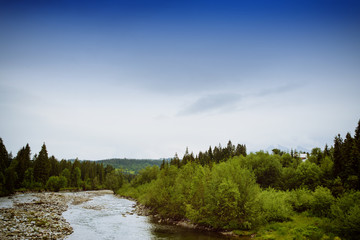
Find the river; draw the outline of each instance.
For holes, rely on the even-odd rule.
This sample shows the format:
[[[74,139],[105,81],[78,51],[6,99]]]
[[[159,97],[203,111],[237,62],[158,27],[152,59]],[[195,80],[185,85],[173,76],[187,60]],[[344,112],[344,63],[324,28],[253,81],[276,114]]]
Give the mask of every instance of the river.
[[[126,199],[120,198],[112,194],[105,194],[91,196],[92,200],[84,202],[80,204],[69,204],[69,209],[62,214],[73,228],[74,232],[65,239],[72,240],[85,239],[89,240],[94,239],[102,239],[106,240],[115,239],[164,239],[162,240],[171,239],[188,240],[195,239],[199,240],[230,239],[216,233],[200,232],[195,230],[187,229],[171,225],[164,225],[152,222],[150,217],[142,216],[138,216],[134,211],[134,206],[135,202]],[[69,194],[91,194],[94,192],[80,192],[78,193],[66,193]]]
[[[92,240],[101,240],[124,239],[129,240],[136,239],[158,239],[165,240],[169,239],[188,240],[203,240],[230,239],[220,234],[212,232],[203,232],[171,225],[160,224],[156,222],[152,221],[151,217],[141,216],[137,215],[134,210],[135,202],[118,197],[110,191],[85,191],[87,192],[43,193],[33,193],[17,194],[12,196],[0,198],[0,227],[0,239],[23,239],[36,237],[53,238],[55,233],[59,233],[58,237],[62,239],[65,235],[67,240],[77,240],[81,239]],[[41,219],[44,224],[48,221],[48,224],[40,230],[33,230],[40,227],[32,225],[40,224],[35,219]],[[69,222],[73,230],[73,234],[65,233],[69,227]],[[54,211],[58,211],[61,207],[64,209],[57,218]],[[10,216],[15,215],[17,220]],[[61,223],[57,219],[62,218]],[[55,227],[60,224],[63,227]],[[17,237],[15,231],[19,233]],[[25,202],[27,205],[20,204]],[[53,206],[55,210],[51,210]],[[48,203],[52,205],[45,205]]]

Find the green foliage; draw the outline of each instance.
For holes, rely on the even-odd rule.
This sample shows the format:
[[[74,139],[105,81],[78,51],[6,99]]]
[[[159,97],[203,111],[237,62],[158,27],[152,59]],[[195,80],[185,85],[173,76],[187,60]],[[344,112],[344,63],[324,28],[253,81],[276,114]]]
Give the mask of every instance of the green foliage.
[[[259,183],[262,188],[272,187],[276,188],[279,187],[281,179],[281,170],[282,166],[280,162],[280,155],[271,155],[267,153],[260,151],[255,154],[253,153],[249,154],[246,158],[242,157],[241,156],[239,160],[243,162],[244,166],[252,170],[255,174],[257,183]]]
[[[289,220],[293,213],[292,207],[290,199],[292,195],[288,192],[278,191],[274,189],[270,188],[269,189],[263,190],[260,195],[260,197],[262,200],[262,208],[263,214],[262,214],[264,218],[267,222],[278,221],[280,222]]]
[[[157,178],[159,171],[159,167],[155,165],[151,167],[149,166],[144,169],[140,170],[139,174],[136,176],[132,183],[135,187],[136,186],[151,182],[153,180],[157,179]]]
[[[344,236],[348,239],[360,239],[360,191],[355,192],[346,192],[343,196],[339,197],[336,201],[331,207],[331,217],[333,220],[333,228],[340,234]]]
[[[108,174],[106,178],[106,182],[105,183],[107,188],[113,190],[115,194],[117,190],[122,187],[123,181],[122,172],[119,170],[115,170]]]
[[[51,176],[48,180],[46,184],[46,189],[48,190],[57,192],[62,188],[66,187],[67,183],[67,179],[63,176]]]
[[[16,187],[19,188],[23,186],[22,184],[24,180],[26,170],[31,166],[30,153],[30,148],[28,144],[27,143],[26,147],[23,147],[18,153],[15,159],[17,164],[16,164],[15,168],[18,177],[16,183]]]
[[[306,214],[297,214],[292,217],[291,221],[281,222],[273,222],[269,224],[262,226],[258,231],[255,239],[266,240],[270,239],[283,240],[293,239],[296,240],[303,240],[312,239],[316,240],[335,239],[340,239],[335,237],[333,233],[327,233],[324,228],[327,224],[326,220],[321,219],[307,216]]]
[[[329,189],[324,187],[318,186],[314,192],[313,193],[313,198],[311,204],[311,211],[315,216],[322,217],[327,217],[331,215],[330,208],[335,200],[335,199],[330,190]]]
[[[311,191],[305,188],[300,188],[290,192],[290,196],[289,200],[294,210],[298,212],[303,212],[311,209],[311,205],[314,201],[314,198]]]
[[[296,175],[298,183],[301,187],[306,187],[312,190],[314,190],[320,183],[321,174],[322,174],[320,167],[314,163],[313,163],[309,161],[305,161],[305,162],[299,165],[296,170]]]
[[[298,182],[296,176],[296,169],[295,169],[291,167],[286,167],[282,168],[281,176],[279,182],[279,188],[283,190],[290,190],[294,189],[298,186]]]
[[[71,175],[71,180],[72,186],[77,187],[77,188],[80,187],[81,183],[81,171],[79,167],[76,167],[72,170]]]
[[[64,177],[67,181],[66,181],[67,183],[65,187],[67,187],[70,182],[71,182],[71,177],[70,179],[71,174],[68,168],[64,168],[60,175],[60,176]]]
[[[178,200],[173,194],[175,187],[175,180],[178,174],[177,167],[173,166],[168,166],[161,170],[157,179],[150,184],[147,191],[145,195],[140,198],[143,202],[161,215],[165,217],[169,217],[177,219],[178,218],[182,218],[183,216],[181,213],[183,208],[182,204]]]
[[[256,182],[255,176],[250,170],[243,168],[242,163],[235,158],[223,163],[214,166],[211,173],[211,177],[209,181],[209,197],[207,205],[210,213],[208,216],[212,225],[217,228],[229,228],[250,229],[259,224],[260,202],[259,195],[260,189]]]
[[[47,180],[48,180],[50,171],[50,163],[47,152],[45,142],[42,146],[42,148],[34,162],[34,173],[35,181],[42,183],[44,185],[45,185]]]
[[[136,174],[140,173],[141,170],[146,168],[147,167],[157,166],[160,167],[162,163],[163,160],[142,159],[110,159],[106,160],[100,160],[95,162],[102,164],[106,167],[108,165],[109,165],[116,169],[122,169],[124,173]]]
[[[48,157],[45,142],[42,146],[41,150],[38,155],[35,154],[33,162],[30,159],[30,148],[28,144],[19,150],[16,157],[12,158],[11,154],[8,154],[0,137],[0,196],[11,194],[17,190],[31,190],[40,191],[46,189],[58,192],[60,184],[60,188],[74,189],[78,189],[82,188],[87,190],[96,189],[103,189],[105,186],[105,179],[115,169],[109,165],[104,168],[103,164],[87,161],[78,161],[80,160],[70,161],[62,160],[59,162],[54,156]],[[122,174],[118,183],[123,181],[124,177]]]
[[[6,194],[10,194],[14,193],[15,188],[15,184],[17,180],[17,174],[14,168],[12,167],[8,167],[5,171],[5,188],[5,192]]]
[[[26,188],[29,189],[33,189],[34,187],[35,180],[34,179],[34,172],[33,168],[29,168],[25,171],[24,178],[22,185]]]

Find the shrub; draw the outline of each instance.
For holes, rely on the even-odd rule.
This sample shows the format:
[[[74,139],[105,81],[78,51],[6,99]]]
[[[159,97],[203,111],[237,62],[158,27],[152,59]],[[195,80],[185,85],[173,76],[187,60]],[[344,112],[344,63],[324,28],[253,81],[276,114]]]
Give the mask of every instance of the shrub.
[[[313,193],[313,197],[311,203],[311,211],[315,216],[322,217],[327,217],[330,215],[331,211],[330,209],[332,204],[334,203],[335,199],[328,188],[322,187],[317,187],[315,191]]]
[[[216,228],[241,229],[251,229],[260,223],[261,219],[260,205],[260,199],[259,197],[260,189],[256,182],[254,174],[249,170],[242,167],[240,162],[235,159],[230,159],[232,160],[215,165],[212,170],[210,177],[208,191],[209,194],[206,200],[206,204],[208,211],[206,216],[204,216],[211,225]]]
[[[314,198],[310,190],[302,188],[298,189],[297,189],[290,192],[290,196],[289,200],[293,208],[296,212],[303,212],[311,209],[311,205],[314,200],[312,199]]]
[[[290,196],[290,192],[278,191],[270,188],[261,192],[260,197],[262,200],[262,210],[264,215],[267,222],[276,221],[280,221],[280,222],[284,221],[289,220],[293,213],[292,208],[292,207],[289,200]]]
[[[360,239],[360,192],[358,191],[356,192],[350,192],[346,193],[341,197],[339,197],[331,207],[331,216],[333,220],[332,224],[334,229],[340,234],[344,236],[348,239]]]
[[[48,180],[46,184],[46,189],[48,190],[57,192],[62,188],[66,186],[66,181],[67,181],[65,177],[61,176],[60,177],[56,176],[51,176]]]

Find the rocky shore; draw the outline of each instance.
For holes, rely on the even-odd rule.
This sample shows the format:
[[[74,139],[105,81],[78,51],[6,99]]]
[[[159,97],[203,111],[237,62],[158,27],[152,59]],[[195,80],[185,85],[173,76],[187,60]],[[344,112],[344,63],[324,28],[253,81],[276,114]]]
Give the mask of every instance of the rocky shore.
[[[72,233],[73,229],[62,215],[63,212],[67,210],[69,203],[76,205],[91,200],[91,197],[100,194],[108,193],[108,191],[98,191],[91,194],[82,194],[80,191],[79,194],[59,193],[52,193],[48,192],[38,193],[18,194],[4,198],[6,201],[0,202],[0,239],[63,239]]]
[[[36,198],[29,202],[17,202],[15,199],[11,208],[0,208],[0,239],[64,239],[67,235],[71,234],[73,230],[69,223],[63,218],[62,213],[67,210],[67,200],[64,195],[53,193],[39,193],[34,194]]]

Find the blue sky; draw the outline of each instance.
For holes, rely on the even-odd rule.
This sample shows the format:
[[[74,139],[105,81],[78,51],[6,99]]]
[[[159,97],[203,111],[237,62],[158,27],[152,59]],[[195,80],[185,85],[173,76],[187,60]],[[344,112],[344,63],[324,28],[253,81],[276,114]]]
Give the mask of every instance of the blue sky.
[[[1,1],[0,8],[0,134],[7,148],[14,154],[28,142],[36,154],[44,141],[47,145],[49,153],[61,158],[99,159],[117,157],[153,158],[172,157],[176,151],[181,157],[187,145],[195,153],[220,143],[225,145],[229,139],[234,143],[246,144],[249,151],[255,151],[279,144],[291,148],[302,146],[309,149],[333,144],[333,138],[338,133],[353,132],[360,117],[360,4],[354,1],[180,1]]]

